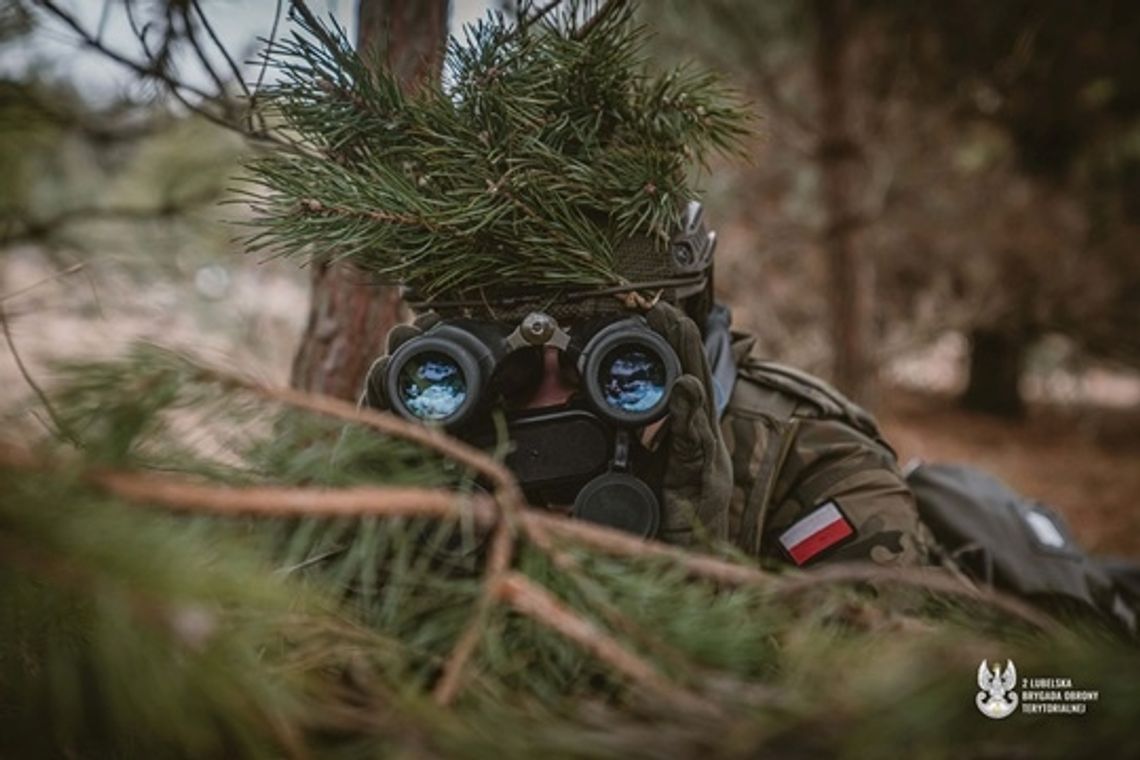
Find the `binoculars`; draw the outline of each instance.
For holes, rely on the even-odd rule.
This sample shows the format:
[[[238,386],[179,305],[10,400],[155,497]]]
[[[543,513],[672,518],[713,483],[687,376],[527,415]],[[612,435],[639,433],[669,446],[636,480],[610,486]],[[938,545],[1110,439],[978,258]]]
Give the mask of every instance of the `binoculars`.
[[[647,455],[633,431],[662,418],[667,413],[670,390],[681,372],[678,356],[666,340],[650,328],[642,317],[622,315],[578,323],[567,333],[547,314],[535,311],[515,325],[467,319],[443,320],[399,345],[382,368],[383,377],[369,378],[369,384],[381,386],[389,409],[408,420],[440,425],[464,440],[486,449],[496,445],[490,411],[500,405],[506,410],[507,432],[513,447],[505,458],[527,496],[536,504],[572,504],[574,516],[649,537],[655,533],[660,520],[660,507],[653,488],[630,472]],[[575,374],[579,390],[565,405],[534,410],[512,409],[512,400],[527,399],[544,379],[546,347],[558,348],[560,371]]]

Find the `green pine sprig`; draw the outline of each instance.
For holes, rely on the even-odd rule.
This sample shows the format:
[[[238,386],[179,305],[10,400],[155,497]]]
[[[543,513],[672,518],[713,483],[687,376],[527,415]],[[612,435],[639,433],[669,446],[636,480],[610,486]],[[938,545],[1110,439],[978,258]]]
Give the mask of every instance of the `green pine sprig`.
[[[515,26],[494,14],[447,43],[444,86],[405,93],[391,72],[359,57],[340,28],[302,14],[297,32],[268,51],[281,79],[259,96],[265,107],[294,133],[303,149],[254,159],[249,166],[258,186],[249,192],[259,230],[249,241],[251,249],[312,258],[348,259],[386,282],[405,282],[427,296],[544,285],[604,286],[624,283],[613,252],[625,240],[644,235],[665,244],[676,226],[683,203],[692,196],[689,172],[715,153],[737,149],[747,120],[735,98],[710,75],[683,69],[651,75],[643,46],[648,32],[635,24],[631,5],[614,1],[585,21],[579,3]]]

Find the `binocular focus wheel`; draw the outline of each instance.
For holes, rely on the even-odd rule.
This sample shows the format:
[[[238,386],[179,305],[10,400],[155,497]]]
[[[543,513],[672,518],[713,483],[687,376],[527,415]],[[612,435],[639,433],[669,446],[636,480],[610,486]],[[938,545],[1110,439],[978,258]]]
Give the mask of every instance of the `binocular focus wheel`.
[[[609,472],[595,478],[585,485],[576,497],[573,509],[573,517],[648,538],[656,534],[660,520],[660,510],[657,498],[646,483],[629,474]]]

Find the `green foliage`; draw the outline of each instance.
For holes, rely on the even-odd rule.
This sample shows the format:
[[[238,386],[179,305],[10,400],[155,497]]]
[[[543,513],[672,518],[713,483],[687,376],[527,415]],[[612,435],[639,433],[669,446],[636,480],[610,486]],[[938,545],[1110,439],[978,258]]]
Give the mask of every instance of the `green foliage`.
[[[0,510],[0,676],[0,755],[30,757],[63,752],[79,756],[269,756],[311,707],[296,673],[290,673],[279,640],[296,633],[305,616],[323,614],[301,588],[290,588],[273,577],[267,564],[239,543],[199,524],[131,512],[93,493],[70,473],[28,474],[4,470],[0,479],[4,495]]]
[[[35,177],[35,159],[51,150],[59,150],[61,141],[60,129],[43,112],[40,104],[45,97],[54,97],[64,101],[71,93],[45,93],[46,87],[36,84],[0,79],[0,174],[3,178],[0,185],[0,232],[6,236],[18,217],[32,201],[30,187]]]
[[[406,94],[390,72],[356,56],[341,28],[306,25],[268,53],[282,80],[262,94],[266,103],[297,134],[300,149],[253,160],[250,170],[265,189],[251,192],[261,230],[251,246],[310,257],[329,255],[346,258],[388,280],[410,283],[428,297],[471,290],[550,285],[611,285],[624,282],[613,257],[616,245],[641,234],[667,242],[690,191],[687,169],[714,151],[732,150],[743,133],[744,115],[711,76],[679,68],[659,77],[648,75],[642,47],[645,36],[626,3],[612,3],[594,19],[582,23],[577,4],[515,27],[496,15],[466,30],[466,38],[448,43],[443,90],[426,87]]]
[[[89,460],[107,465],[136,467],[205,476],[225,482],[342,486],[373,482],[395,485],[457,485],[464,477],[453,466],[408,444],[313,415],[287,409],[233,383],[233,379],[183,355],[142,342],[120,359],[56,364],[53,374],[57,415],[67,435],[74,439]]]
[[[873,591],[836,581],[799,584],[791,595],[777,581],[731,588],[695,579],[668,558],[614,558],[566,545],[560,560],[521,539],[516,569],[610,639],[646,660],[664,679],[704,700],[705,708],[681,707],[634,683],[545,624],[496,604],[482,620],[479,648],[457,705],[441,709],[428,698],[445,659],[472,617],[482,590],[479,533],[460,524],[402,519],[224,519],[157,514],[110,498],[97,477],[109,469],[228,488],[272,484],[349,486],[372,482],[474,486],[441,459],[406,444],[295,411],[283,415],[278,404],[185,357],[144,346],[120,361],[68,365],[53,403],[83,447],[42,472],[0,459],[0,754],[102,756],[356,756],[392,753],[479,757],[812,754],[858,757],[909,754],[937,758],[978,752],[1057,758],[1102,751],[1128,756],[1140,749],[1130,721],[1140,700],[1138,651],[1095,631],[1046,636],[979,602],[880,585]],[[1075,732],[1073,719],[1013,715],[1001,726],[979,716],[973,704],[977,662],[1009,657],[1024,675],[1062,675],[1102,692]]]

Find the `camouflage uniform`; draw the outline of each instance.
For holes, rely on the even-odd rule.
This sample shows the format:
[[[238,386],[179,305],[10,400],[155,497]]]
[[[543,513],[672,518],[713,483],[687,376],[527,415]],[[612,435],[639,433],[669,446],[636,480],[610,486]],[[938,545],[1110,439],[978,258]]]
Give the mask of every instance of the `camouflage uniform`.
[[[728,532],[731,540],[751,555],[807,565],[823,561],[869,560],[879,564],[900,566],[926,564],[929,560],[927,531],[918,518],[913,494],[902,477],[893,452],[870,415],[823,382],[791,368],[750,357],[754,339],[734,333],[732,347],[738,367],[737,380],[720,426],[732,458],[734,487],[730,506]],[[789,531],[814,512],[834,507],[841,515],[850,534],[800,562],[793,558],[785,544]]]

